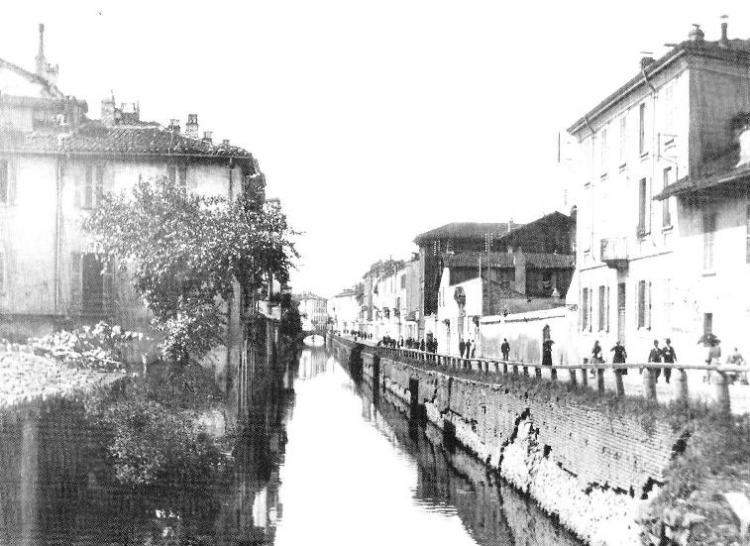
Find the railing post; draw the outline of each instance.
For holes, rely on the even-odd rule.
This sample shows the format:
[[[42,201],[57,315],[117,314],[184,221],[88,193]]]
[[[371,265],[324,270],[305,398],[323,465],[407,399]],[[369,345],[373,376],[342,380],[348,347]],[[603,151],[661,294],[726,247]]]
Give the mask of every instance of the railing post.
[[[553,367],[550,368],[551,380],[553,381],[557,381],[557,370]]]
[[[495,361],[493,361],[494,368],[494,372],[497,373],[499,373],[500,372],[499,363]]]
[[[597,375],[597,391],[600,393],[604,393],[605,389],[604,374],[604,369],[599,367],[596,371]]]
[[[644,395],[647,401],[656,401],[657,397],[656,390],[655,374],[653,369],[647,367],[644,371],[643,379]]]
[[[588,369],[584,368],[582,369],[581,370],[581,384],[585,387],[589,386],[588,385]]]
[[[518,365],[513,363],[512,370],[513,375],[518,375]]]
[[[505,361],[503,364],[503,374],[507,374],[508,372],[508,365]]]
[[[686,370],[682,369],[677,369],[678,374],[675,380],[675,397],[677,401],[681,403],[688,404],[689,398],[688,383],[688,379]]]
[[[528,366],[523,366],[523,375],[525,376],[529,376]]]
[[[730,397],[729,395],[728,380],[726,372],[719,371],[714,374],[716,377],[716,401],[715,399],[716,411],[723,413],[729,414],[731,410]]]
[[[536,368],[535,366],[535,378],[537,379],[541,379],[542,377],[542,372],[541,368],[537,366]]]
[[[569,369],[570,378],[570,382],[573,386],[577,386],[577,370],[573,369]]]
[[[621,370],[615,368],[615,374],[616,392],[617,396],[624,396],[624,387]]]

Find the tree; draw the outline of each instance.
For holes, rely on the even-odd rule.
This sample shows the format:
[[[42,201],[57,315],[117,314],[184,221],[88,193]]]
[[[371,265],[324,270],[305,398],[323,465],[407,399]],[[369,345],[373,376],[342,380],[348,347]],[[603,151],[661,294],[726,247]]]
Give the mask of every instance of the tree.
[[[120,268],[129,270],[135,288],[153,314],[153,325],[166,335],[160,347],[167,358],[184,364],[190,356],[200,358],[221,342],[227,320],[226,303],[231,300],[237,282],[246,297],[259,289],[269,273],[282,282],[287,282],[293,259],[298,256],[290,237],[294,235],[278,205],[267,205],[244,195],[233,202],[221,197],[208,197],[192,194],[186,195],[165,177],[151,181],[139,181],[128,195],[124,193],[108,195],[84,223],[84,228],[91,234],[99,252],[118,257]]]

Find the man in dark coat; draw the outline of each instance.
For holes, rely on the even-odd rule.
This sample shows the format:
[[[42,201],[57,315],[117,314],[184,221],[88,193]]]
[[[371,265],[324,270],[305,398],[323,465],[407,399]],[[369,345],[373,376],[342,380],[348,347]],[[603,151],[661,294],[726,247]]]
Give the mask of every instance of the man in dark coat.
[[[459,349],[460,357],[463,359],[466,346],[466,344],[462,338],[459,342]]]
[[[626,363],[627,354],[624,346],[617,340],[615,346],[610,350],[614,352],[612,363]],[[627,375],[627,368],[620,368],[615,370],[622,375]]]
[[[425,350],[425,343],[424,339],[422,339],[419,345],[419,350],[424,352]]]
[[[552,345],[555,342],[551,340],[546,340],[543,342],[542,353],[542,366],[553,366],[552,357]]]
[[[666,344],[661,351],[664,364],[672,364],[677,361],[676,352],[671,343],[671,339],[667,338],[665,339]],[[672,371],[671,366],[664,366],[664,374],[667,385],[670,383],[671,373]]]
[[[658,340],[654,340],[653,344],[654,346],[651,350],[648,357],[648,362],[660,363],[662,355],[659,346]],[[655,371],[654,381],[657,382],[659,377],[661,373],[661,369],[657,368]]]
[[[466,358],[470,358],[471,357],[471,353],[472,345],[471,340],[467,340],[465,346]]]
[[[509,358],[510,346],[506,338],[504,341],[502,345],[501,346],[501,350],[503,357],[503,361],[508,361]]]

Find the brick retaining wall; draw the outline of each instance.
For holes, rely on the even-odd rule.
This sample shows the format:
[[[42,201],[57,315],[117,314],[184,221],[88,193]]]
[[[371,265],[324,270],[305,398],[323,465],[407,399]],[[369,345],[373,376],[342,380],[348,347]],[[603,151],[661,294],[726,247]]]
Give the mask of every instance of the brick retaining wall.
[[[420,411],[441,428],[455,430],[455,437],[480,459],[520,489],[531,494],[547,511],[560,517],[561,522],[592,544],[612,545],[637,543],[640,528],[635,519],[646,502],[640,499],[644,492],[654,496],[653,485],[661,480],[673,454],[673,447],[681,435],[667,423],[652,419],[643,422],[638,416],[604,408],[582,406],[580,401],[558,396],[551,398],[534,388],[533,383],[513,381],[510,376],[499,376],[493,382],[477,380],[380,355],[376,348],[364,346],[361,353],[362,377],[372,383],[377,372],[379,385],[397,397],[405,407],[414,406],[415,400]],[[340,361],[346,364],[349,351],[357,344],[334,337],[333,346],[340,351]],[[417,387],[415,399],[412,387]]]

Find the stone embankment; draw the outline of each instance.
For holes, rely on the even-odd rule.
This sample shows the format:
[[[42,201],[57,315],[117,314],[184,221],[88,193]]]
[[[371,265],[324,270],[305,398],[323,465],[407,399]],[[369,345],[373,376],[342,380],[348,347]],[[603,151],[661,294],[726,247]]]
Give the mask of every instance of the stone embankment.
[[[481,380],[446,369],[437,369],[390,355],[386,352],[335,337],[332,343],[342,362],[349,362],[351,371],[385,392],[413,414],[424,416],[443,430],[444,434],[455,439],[519,490],[531,496],[549,514],[556,516],[562,524],[590,544],[605,546],[623,546],[641,543],[642,527],[639,520],[664,480],[664,473],[674,455],[684,447],[683,430],[647,412],[623,411],[571,394],[564,388],[522,376],[500,375]]]
[[[102,385],[108,384],[122,377],[123,373],[105,373],[93,370],[73,368],[53,360],[22,351],[1,351],[0,356],[0,407],[8,407],[25,402],[29,402],[54,396],[65,396],[86,391]]]

